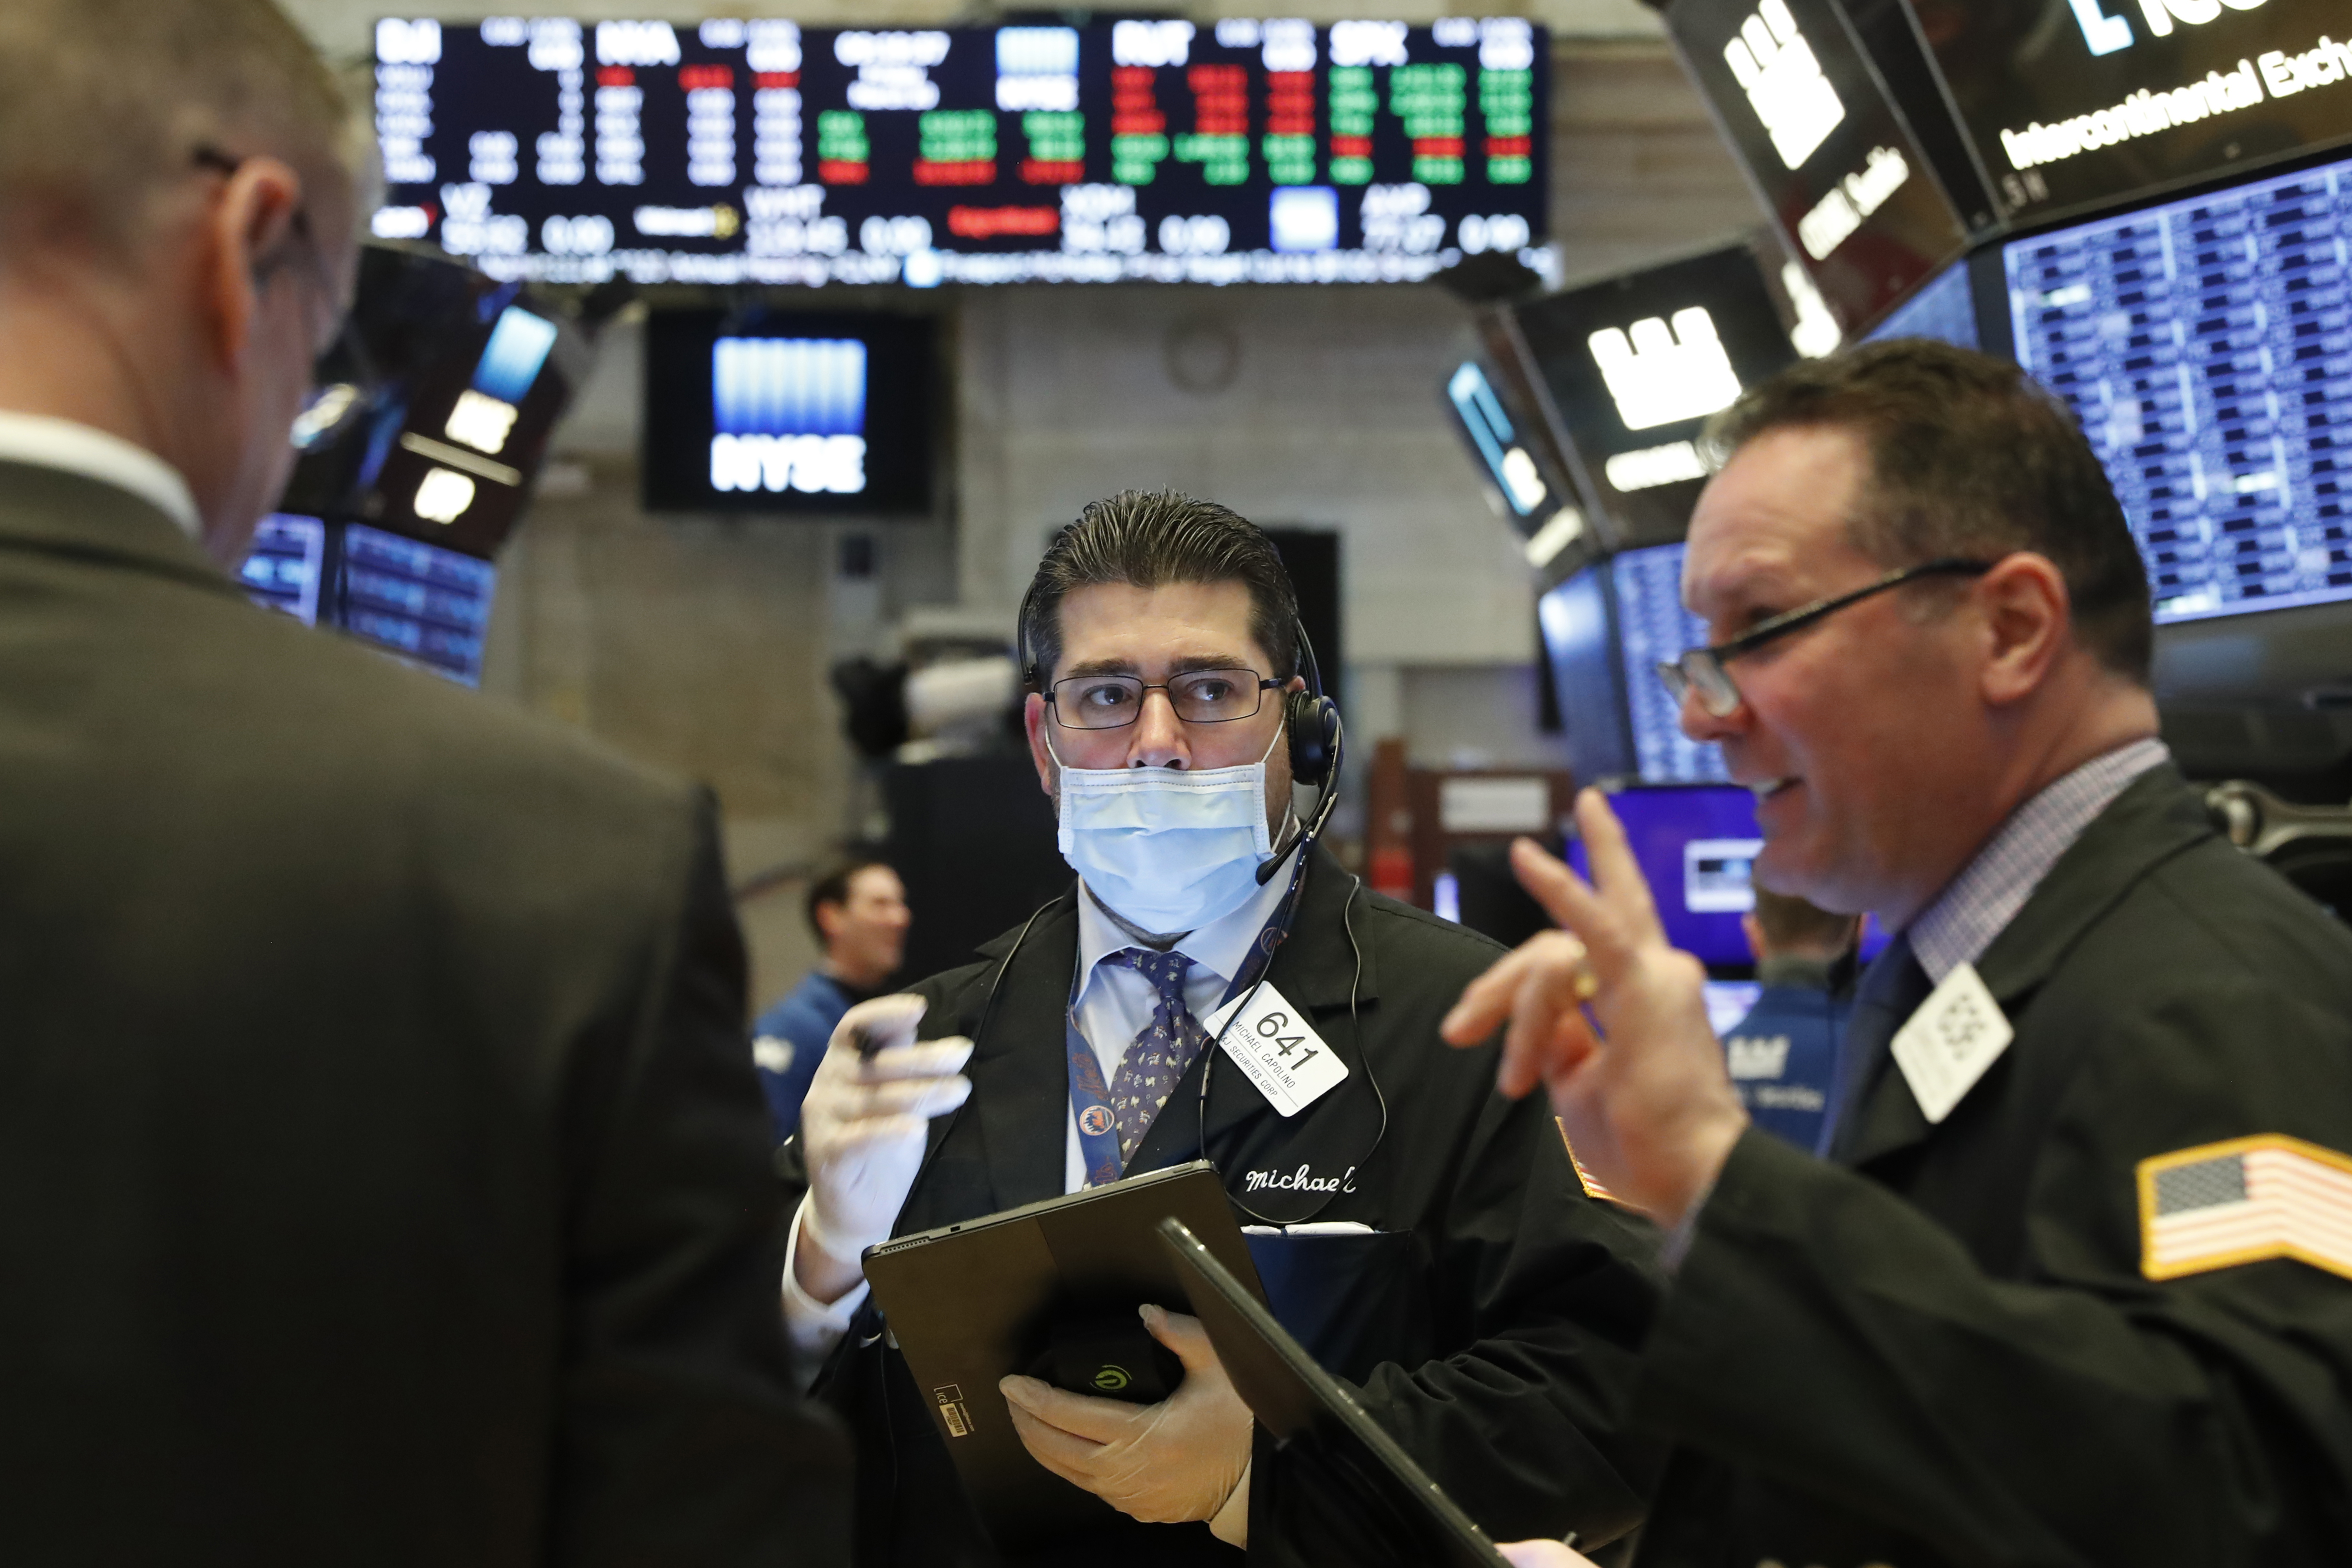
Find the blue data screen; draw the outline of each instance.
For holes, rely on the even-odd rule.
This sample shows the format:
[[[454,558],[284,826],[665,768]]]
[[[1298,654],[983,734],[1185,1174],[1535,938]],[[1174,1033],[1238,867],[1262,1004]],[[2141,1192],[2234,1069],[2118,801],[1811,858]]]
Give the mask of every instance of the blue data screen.
[[[1704,623],[1683,607],[1679,590],[1685,547],[1679,543],[1620,552],[1610,564],[1638,775],[1649,783],[1708,783],[1728,777],[1719,746],[1692,742],[1681,730],[1678,707],[1656,674],[1655,667],[1707,640]]]
[[[1963,261],[1949,268],[1891,313],[1865,337],[1865,342],[1910,337],[1931,338],[1975,352],[1983,348],[1977,321],[1968,263]]]
[[[488,563],[355,523],[345,530],[342,574],[342,624],[351,634],[466,685],[479,685],[484,644],[498,573]]]
[[[2352,598],[2352,530],[2344,512],[2345,455],[2352,450],[2352,304],[2346,298],[2347,237],[2352,237],[2352,163],[2336,163],[2011,242],[2003,251],[2017,359],[2071,405],[2103,459],[2147,563],[2159,623]]]

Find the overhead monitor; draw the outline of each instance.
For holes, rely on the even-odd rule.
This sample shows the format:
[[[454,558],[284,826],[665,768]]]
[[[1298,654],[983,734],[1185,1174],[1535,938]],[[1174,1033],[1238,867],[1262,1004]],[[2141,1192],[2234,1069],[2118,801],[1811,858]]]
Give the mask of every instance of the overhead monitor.
[[[352,636],[463,685],[478,686],[498,569],[472,556],[354,523],[342,530],[341,556],[334,618]]]
[[[2104,461],[2148,565],[2159,624],[2352,600],[2352,530],[2344,487],[2352,475],[2352,313],[2345,245],[2352,238],[2352,161],[2311,167],[2016,240],[2002,248],[2015,357],[2069,404]]]
[[[553,428],[593,364],[585,335],[547,302],[450,260],[372,245],[363,248],[351,334],[364,350],[364,365],[341,343],[330,355],[327,374],[337,380],[299,423],[294,436],[301,455],[279,503],[282,510],[338,521],[355,520],[487,560],[494,556],[527,504]]]
[[[1741,243],[1513,305],[1511,314],[1583,483],[1604,523],[1604,542],[1612,548],[1679,539],[1707,472],[1697,443],[1708,417],[1797,357],[1753,250]]]
[[[1960,252],[1969,239],[1966,226],[1901,108],[1895,103],[1837,0],[1674,0],[1664,7],[1669,34],[1753,186],[1845,333],[1857,332]],[[1943,112],[1940,103],[1909,106],[1931,114]]]
[[[1707,640],[1704,624],[1682,606],[1679,591],[1684,548],[1678,544],[1622,552],[1573,575],[1542,595],[1538,600],[1538,629],[1557,694],[1571,769],[1580,780],[1679,784],[1721,782],[1728,776],[1719,746],[1690,741],[1680,729],[1679,711],[1660,679],[1655,667]]]
[[[280,513],[266,517],[257,527],[250,549],[237,574],[240,582],[254,603],[289,616],[309,626],[317,625],[326,566],[328,527],[321,519]]]
[[[435,241],[499,279],[709,284],[979,284],[1039,281],[1365,282],[1421,280],[1470,254],[1526,252],[1544,242],[1549,40],[1544,29],[1517,16],[1392,21],[1101,19],[929,28],[805,28],[785,19],[592,22],[543,16],[458,23],[387,19],[376,28],[376,119],[389,191],[373,226],[380,237]]]
[[[1581,513],[1573,507],[1565,479],[1537,456],[1543,445],[1537,439],[1537,427],[1513,416],[1494,379],[1478,359],[1463,360],[1447,376],[1443,388],[1445,406],[1474,462],[1491,506],[1518,531],[1531,564],[1540,572],[1584,531]]]
[[[937,342],[932,320],[888,313],[696,310],[656,312],[649,320],[646,351],[646,423],[641,473],[648,509],[779,513],[914,514],[930,508]]]
[[[2038,4],[1981,5],[1909,0],[1963,125],[2012,224],[2044,221],[2335,144],[2352,137],[2352,26],[2339,0],[2039,0]]]
[[[1740,969],[1754,963],[1740,921],[1754,907],[1753,862],[1763,847],[1751,794],[1740,786],[1715,785],[1692,787],[1635,786],[1613,790],[1609,798],[1649,887],[1669,943],[1716,969]],[[1570,840],[1570,861],[1581,875],[1591,876],[1590,860],[1581,839]]]

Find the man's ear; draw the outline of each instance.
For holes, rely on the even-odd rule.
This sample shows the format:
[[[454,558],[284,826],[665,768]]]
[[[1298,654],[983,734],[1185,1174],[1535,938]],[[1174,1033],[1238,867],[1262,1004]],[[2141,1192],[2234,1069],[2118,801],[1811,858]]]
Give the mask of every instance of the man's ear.
[[[1047,724],[1051,722],[1045,698],[1040,694],[1032,691],[1024,700],[1023,719],[1024,731],[1042,790],[1050,797],[1055,792],[1055,769],[1045,733]]]
[[[813,917],[826,946],[838,938],[842,924],[845,917],[845,904],[822,900],[814,907]]]
[[[2027,698],[2042,685],[2061,654],[2071,645],[2071,601],[2062,572],[2047,558],[2032,552],[2019,552],[2003,558],[1975,584],[1970,593],[1982,616],[1985,663],[1980,677],[1983,699],[1993,706],[2006,706]]]
[[[302,181],[291,166],[273,157],[247,159],[228,178],[203,220],[205,242],[202,277],[210,350],[218,367],[233,374],[241,371],[253,347],[254,327],[265,293],[289,261],[289,250],[298,243],[293,223],[302,197]]]

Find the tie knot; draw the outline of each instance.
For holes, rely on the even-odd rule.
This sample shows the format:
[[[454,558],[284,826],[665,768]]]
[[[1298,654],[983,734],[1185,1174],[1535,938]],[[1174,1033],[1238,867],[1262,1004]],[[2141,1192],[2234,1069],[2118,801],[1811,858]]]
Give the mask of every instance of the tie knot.
[[[1110,955],[1105,962],[1123,963],[1137,969],[1163,995],[1180,995],[1190,962],[1182,953],[1174,951],[1161,952],[1130,947]]]

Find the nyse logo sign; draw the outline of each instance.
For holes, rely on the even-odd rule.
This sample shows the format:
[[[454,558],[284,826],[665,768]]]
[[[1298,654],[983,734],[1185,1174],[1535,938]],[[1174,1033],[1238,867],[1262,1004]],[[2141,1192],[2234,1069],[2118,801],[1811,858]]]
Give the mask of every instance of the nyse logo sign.
[[[2139,7],[2150,36],[2160,37],[2173,34],[2177,22],[2192,26],[2204,26],[2220,18],[2224,10],[2250,11],[2261,7],[2267,0],[2139,0]],[[2107,16],[2103,0],[2070,0],[2072,9],[2092,55],[2103,56],[2131,47],[2136,40],[2133,27],[2125,15]]]
[[[1768,132],[1779,156],[1790,170],[1799,169],[1845,116],[1843,105],[1783,0],[1764,0],[1724,49],[1726,61]]]
[[[1636,431],[1705,416],[1730,405],[1742,390],[1710,315],[1704,308],[1693,307],[1675,312],[1670,321],[1654,317],[1637,321],[1626,329],[1609,328],[1591,334],[1587,344],[1628,431]]]

